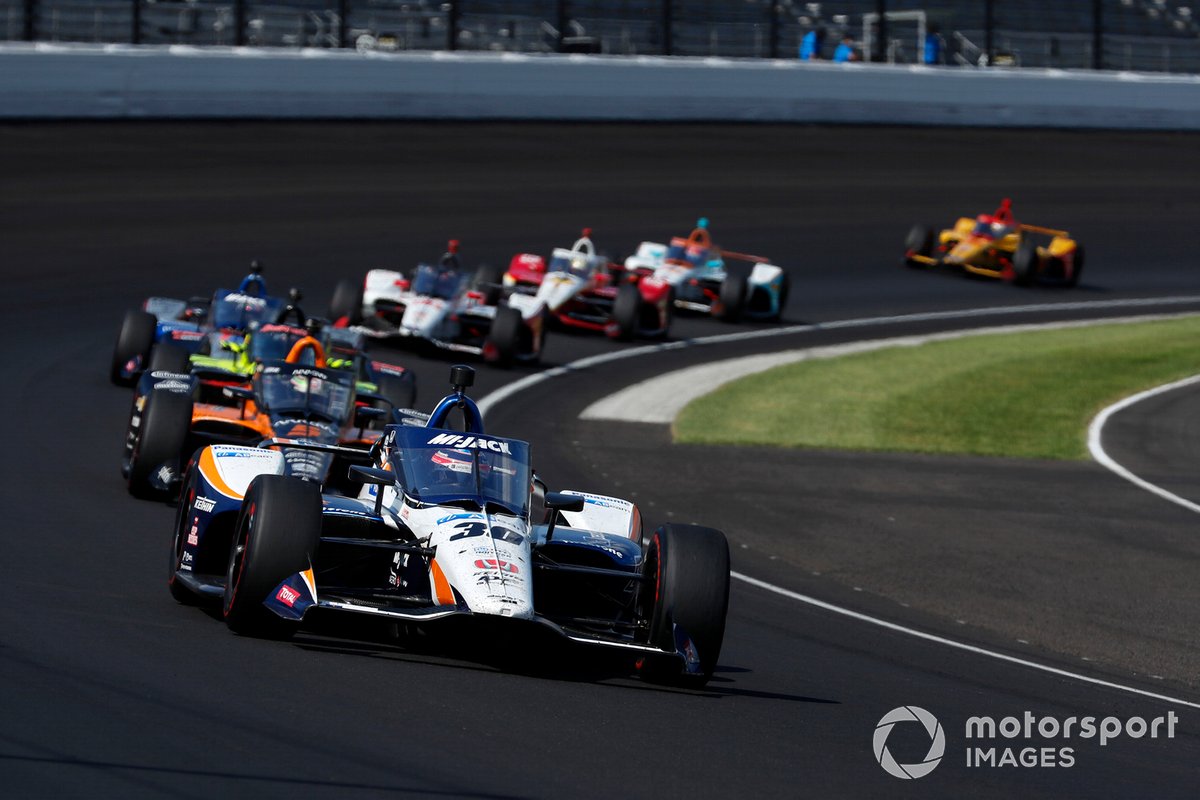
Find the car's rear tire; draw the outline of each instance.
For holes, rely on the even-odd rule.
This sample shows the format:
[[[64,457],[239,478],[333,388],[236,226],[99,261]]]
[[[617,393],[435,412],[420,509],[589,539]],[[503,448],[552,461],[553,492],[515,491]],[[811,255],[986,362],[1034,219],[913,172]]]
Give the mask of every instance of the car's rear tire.
[[[626,283],[620,286],[613,304],[613,321],[616,332],[614,338],[627,341],[633,339],[637,332],[642,300],[641,293],[635,285]]]
[[[790,278],[787,272],[783,272],[778,297],[778,307],[770,319],[777,322],[782,320],[783,314],[790,292]]]
[[[503,293],[503,277],[506,271],[501,267],[487,264],[483,264],[478,267],[472,282],[472,289],[483,294],[483,301],[485,305],[498,305]]]
[[[920,267],[924,265],[911,259],[910,255],[920,255],[926,257],[930,257],[933,249],[934,235],[933,231],[930,227],[922,225],[915,225],[910,230],[905,241],[905,252],[904,265],[911,267]]]
[[[720,309],[717,316],[724,321],[732,323],[740,321],[746,308],[749,292],[748,275],[730,270],[722,283],[719,292]]]
[[[137,428],[133,432],[134,437],[127,466],[128,490],[133,496],[150,499],[162,499],[169,495],[174,476],[161,476],[157,474],[160,469],[178,469],[191,424],[193,403],[190,394],[163,390],[151,392],[147,397]]]
[[[110,369],[110,379],[115,385],[132,386],[136,381],[137,373],[145,369],[154,343],[157,321],[153,314],[140,310],[131,310],[126,313],[113,350]],[[131,375],[126,376],[122,373],[128,363],[139,358],[140,369],[135,369]]]
[[[499,366],[509,367],[516,358],[522,329],[524,322],[521,314],[517,309],[507,306],[497,307],[497,312],[485,343],[485,354],[488,359]]]
[[[1029,238],[1022,238],[1019,242],[1012,261],[1013,283],[1020,286],[1028,286],[1033,284],[1036,279],[1038,270],[1038,258],[1036,241]]]
[[[1065,285],[1069,287],[1074,287],[1078,284],[1084,265],[1084,249],[1082,245],[1077,244],[1072,263],[1072,270],[1070,275],[1066,278]]]
[[[263,605],[269,593],[290,576],[309,568],[319,543],[321,528],[321,493],[317,484],[287,476],[261,474],[251,482],[244,499],[231,544],[222,609],[226,625],[237,634],[271,638],[288,638],[299,628],[299,622],[280,618]]]
[[[715,529],[698,526],[668,524],[657,529],[650,540],[643,568],[646,579],[641,583],[641,591],[647,593],[641,612],[649,617],[648,643],[663,650],[675,651],[676,645],[675,627],[681,629],[694,645],[699,661],[699,673],[690,673],[683,670],[678,658],[657,656],[646,658],[642,671],[651,680],[687,686],[702,686],[710,679],[716,666],[723,641],[728,605],[730,566],[728,543],[723,533]]]
[[[152,372],[162,371],[177,374],[188,374],[191,368],[190,353],[185,349],[177,345],[164,341],[153,347],[146,370]]]
[[[359,282],[347,280],[340,280],[336,286],[330,305],[329,313],[332,320],[337,321],[345,318],[351,324],[356,324],[362,321],[363,293],[363,285]]]

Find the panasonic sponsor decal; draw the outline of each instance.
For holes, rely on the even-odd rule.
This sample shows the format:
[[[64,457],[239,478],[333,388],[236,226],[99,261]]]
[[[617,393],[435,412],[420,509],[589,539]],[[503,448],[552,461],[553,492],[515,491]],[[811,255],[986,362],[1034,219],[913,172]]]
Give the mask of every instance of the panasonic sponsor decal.
[[[1019,714],[1001,717],[970,716],[963,726],[962,751],[966,767],[976,769],[1007,768],[1072,768],[1083,762],[1079,752],[1084,740],[1106,747],[1121,739],[1175,739],[1179,715],[1173,711],[1156,717],[1039,716],[1027,710]],[[876,759],[887,773],[902,779],[916,779],[927,775],[956,748],[949,742],[941,724],[930,712],[915,706],[903,706],[886,713],[876,727],[873,742]],[[907,727],[906,736],[918,737],[922,747],[929,747],[926,756],[916,763],[899,764],[888,748],[889,737]]]
[[[472,448],[489,450],[511,455],[508,443],[475,436],[465,436],[449,433],[442,433],[429,440],[426,444],[449,447],[456,449],[468,449]]]

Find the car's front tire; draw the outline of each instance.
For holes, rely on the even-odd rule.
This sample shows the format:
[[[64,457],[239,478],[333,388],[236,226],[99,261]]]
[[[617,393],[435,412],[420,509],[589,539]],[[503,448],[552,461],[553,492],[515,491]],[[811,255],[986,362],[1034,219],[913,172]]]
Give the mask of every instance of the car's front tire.
[[[497,307],[496,314],[485,344],[485,354],[489,360],[499,366],[506,367],[511,366],[517,355],[524,321],[522,315],[517,309],[507,306]]]
[[[905,252],[904,265],[911,267],[919,267],[924,266],[919,262],[912,260],[911,255],[930,257],[933,249],[934,233],[932,229],[923,225],[915,225],[910,230],[905,241]]]
[[[130,310],[125,316],[115,344],[110,367],[110,379],[115,385],[131,386],[136,382],[137,374],[146,368],[154,342],[157,325],[157,320],[152,314],[141,310]],[[135,359],[140,366],[128,375],[124,374],[127,365]]]
[[[299,628],[299,622],[281,618],[263,605],[269,593],[288,577],[309,568],[319,543],[321,528],[321,493],[316,484],[291,477],[278,475],[260,475],[251,482],[244,499],[232,540],[227,568],[222,610],[226,625],[237,634],[271,638],[288,638]]]
[[[162,470],[178,469],[191,424],[193,404],[190,394],[180,392],[153,390],[146,396],[144,408],[136,427],[133,426],[134,415],[130,421],[130,432],[133,437],[126,470],[129,492],[137,497],[152,499],[163,498],[168,495],[177,475],[161,474]]]
[[[649,622],[649,644],[667,651],[675,651],[677,644],[675,629],[679,628],[693,644],[699,659],[699,672],[684,672],[677,658],[656,656],[647,659],[643,666],[644,675],[653,680],[684,686],[702,686],[712,677],[722,646],[727,614],[730,574],[728,542],[721,531],[700,526],[667,524],[655,530],[647,549],[641,589],[647,596],[641,607]]]
[[[717,316],[724,321],[734,323],[740,321],[745,311],[749,296],[749,286],[748,277],[739,272],[729,271],[719,290],[720,309]]]

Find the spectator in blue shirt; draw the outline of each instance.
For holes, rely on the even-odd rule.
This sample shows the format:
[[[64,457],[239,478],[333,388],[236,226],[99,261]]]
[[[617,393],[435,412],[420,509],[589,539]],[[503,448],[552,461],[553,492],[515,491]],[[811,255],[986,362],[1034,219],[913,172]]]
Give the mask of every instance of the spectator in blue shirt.
[[[823,26],[817,26],[806,33],[802,38],[799,53],[800,60],[820,60],[825,34]]]
[[[834,63],[843,63],[853,61],[858,61],[859,57],[853,46],[853,37],[846,33],[836,49],[833,58]]]
[[[936,23],[930,25],[925,38],[923,58],[923,63],[927,65],[934,65],[942,63],[942,56],[943,40],[939,32],[939,27]]]

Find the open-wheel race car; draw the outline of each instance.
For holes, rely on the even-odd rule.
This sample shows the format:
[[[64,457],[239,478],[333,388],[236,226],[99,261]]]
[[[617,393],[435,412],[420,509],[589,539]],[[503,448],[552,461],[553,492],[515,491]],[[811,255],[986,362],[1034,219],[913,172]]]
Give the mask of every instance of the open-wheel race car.
[[[1013,216],[1011,200],[1005,197],[998,208],[991,214],[959,218],[953,227],[936,232],[930,227],[918,225],[911,229],[906,239],[904,263],[912,267],[952,267],[973,275],[1001,279],[1023,286],[1039,283],[1074,287],[1080,279],[1084,262],[1083,246],[1066,231],[1019,223]]]
[[[675,305],[678,309],[708,314],[733,323],[742,319],[777,320],[781,318],[790,287],[788,273],[764,257],[735,252],[716,246],[712,241],[706,218],[701,218],[688,237],[673,237],[668,244],[642,241],[636,253],[625,260],[625,269],[636,272],[647,272],[672,287]]]
[[[338,326],[359,328],[368,336],[385,339],[422,341],[443,350],[480,356],[488,362],[507,367],[515,362],[535,362],[540,358],[544,337],[544,314],[533,298],[518,294],[500,300],[501,271],[484,265],[471,274],[463,270],[458,254],[458,242],[453,240],[437,265],[421,264],[409,275],[388,269],[370,269],[362,283],[347,280],[339,281],[330,304],[330,315]]]
[[[665,525],[644,538],[639,510],[629,501],[578,491],[548,492],[532,471],[529,443],[485,433],[479,410],[465,392],[474,379],[469,366],[451,367],[452,390],[429,415],[399,412],[370,452],[370,463],[350,466],[350,477],[362,487],[356,492],[336,491],[309,475],[290,474],[274,440],[257,447],[210,446],[201,451],[185,477],[174,534],[168,584],[177,601],[220,600],[224,621],[237,633],[281,638],[293,634],[314,610],[364,615],[432,630],[452,619],[491,631],[534,632],[638,658],[644,675],[659,680],[700,686],[713,674],[723,641],[730,578],[728,545],[721,531],[692,525]],[[547,520],[531,521],[537,485]],[[461,412],[463,430],[449,427],[454,413]]]
[[[384,398],[359,392],[353,373],[327,366],[323,345],[315,337],[306,337],[294,344],[285,359],[261,362],[249,379],[234,377],[223,381],[196,371],[190,373],[146,372],[139,381],[130,412],[121,470],[132,495],[151,498],[173,498],[192,455],[205,444],[216,443],[253,445],[263,441],[304,442],[285,448],[281,457],[290,473],[325,481],[334,462],[361,459],[382,432],[369,429],[372,421],[385,417],[392,405]],[[332,471],[335,483],[345,469]],[[314,451],[313,442],[324,447]]]
[[[272,321],[286,309],[287,298],[268,295],[260,264],[255,261],[237,289],[219,289],[211,296],[185,300],[161,297],[147,297],[140,309],[128,311],[123,319],[111,358],[110,379],[114,384],[132,386],[144,371],[170,370],[179,352],[190,353],[198,351],[208,336],[215,333],[238,338],[253,326]]]
[[[503,278],[503,286],[510,292],[530,295],[545,308],[553,321],[566,328],[595,331],[618,339],[667,336],[670,327],[675,292],[670,284],[653,276],[651,270],[628,270],[597,251],[591,237],[591,229],[585,228],[580,238],[569,248],[554,248],[548,262],[541,256],[525,252],[514,256]]]

